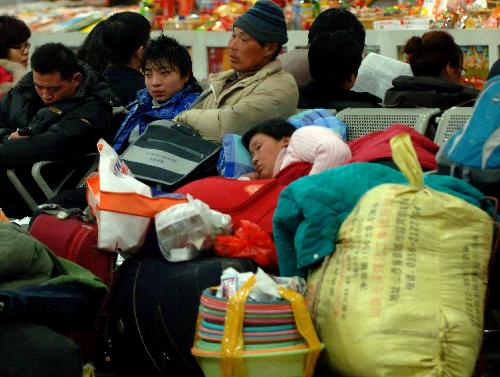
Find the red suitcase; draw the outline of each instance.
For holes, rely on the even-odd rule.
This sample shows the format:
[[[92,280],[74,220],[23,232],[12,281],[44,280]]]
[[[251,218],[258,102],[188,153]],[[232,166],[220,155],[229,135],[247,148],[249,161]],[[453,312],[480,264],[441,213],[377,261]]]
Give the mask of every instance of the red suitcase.
[[[86,222],[76,217],[61,219],[52,214],[42,213],[36,217],[31,226],[30,233],[37,239],[46,245],[58,256],[72,261],[89,270],[101,279],[109,287],[111,282],[114,269],[115,254],[97,249],[97,224]]]

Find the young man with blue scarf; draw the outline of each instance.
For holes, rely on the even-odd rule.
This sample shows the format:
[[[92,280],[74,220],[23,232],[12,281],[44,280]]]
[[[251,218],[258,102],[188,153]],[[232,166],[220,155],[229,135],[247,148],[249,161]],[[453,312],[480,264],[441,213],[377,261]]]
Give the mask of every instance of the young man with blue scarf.
[[[137,99],[128,106],[129,112],[118,130],[113,142],[113,147],[118,153],[122,153],[130,143],[136,140],[145,130],[148,124],[157,119],[171,119],[185,110],[198,98],[201,90],[192,72],[192,62],[187,50],[174,39],[162,35],[151,41],[144,52],[141,65],[145,76],[146,88],[139,91],[137,95]]]

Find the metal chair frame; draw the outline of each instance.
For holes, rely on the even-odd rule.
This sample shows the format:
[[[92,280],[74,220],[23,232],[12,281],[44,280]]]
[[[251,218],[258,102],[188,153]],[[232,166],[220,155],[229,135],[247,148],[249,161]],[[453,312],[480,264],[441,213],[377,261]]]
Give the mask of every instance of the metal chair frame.
[[[91,153],[85,155],[62,160],[46,161],[39,161],[32,165],[31,172],[33,179],[43,193],[47,200],[50,199],[61,190],[79,167],[79,163],[83,163],[85,159],[94,158],[96,161],[97,153]],[[52,187],[50,186],[45,177],[43,177],[42,172],[43,167],[50,165],[70,161],[75,161],[76,166],[72,169]],[[17,175],[15,169],[7,169],[7,177],[31,210],[35,210],[39,204],[21,181]],[[77,186],[81,185],[89,174],[96,170],[97,164],[94,162],[86,172],[85,174],[79,182]]]
[[[348,125],[348,142],[372,132],[385,130],[391,125],[396,123],[406,125],[425,135],[425,133],[429,124],[435,116],[441,113],[440,109],[436,108],[350,108],[340,111],[336,116]]]
[[[300,113],[304,111],[311,110],[309,109],[298,108],[295,110],[295,114],[296,114]],[[325,109],[328,110],[333,114],[331,115],[336,115],[337,113],[336,109]]]
[[[437,119],[437,123],[438,123],[435,137],[434,142],[440,146],[444,145],[451,135],[466,125],[471,116],[473,111],[473,107],[453,107],[443,112],[444,113]]]

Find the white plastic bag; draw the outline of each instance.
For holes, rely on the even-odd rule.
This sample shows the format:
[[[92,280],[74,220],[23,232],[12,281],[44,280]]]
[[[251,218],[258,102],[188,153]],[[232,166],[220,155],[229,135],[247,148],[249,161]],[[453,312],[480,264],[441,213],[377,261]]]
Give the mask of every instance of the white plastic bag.
[[[87,200],[98,223],[98,248],[110,251],[120,251],[132,253],[138,250],[142,245],[152,218],[160,211],[173,205],[186,202],[185,198],[179,196],[167,195],[153,198],[151,188],[145,184],[135,179],[132,173],[109,144],[101,139],[98,143],[98,149],[100,153],[99,168],[99,174],[87,179]]]
[[[163,255],[168,261],[177,262],[195,259],[204,250],[209,249],[212,245],[212,239],[215,235],[229,232],[232,226],[231,217],[216,211],[212,210],[203,202],[188,196],[188,203],[179,204],[171,207],[159,213],[155,217],[155,222],[157,235],[160,249]]]

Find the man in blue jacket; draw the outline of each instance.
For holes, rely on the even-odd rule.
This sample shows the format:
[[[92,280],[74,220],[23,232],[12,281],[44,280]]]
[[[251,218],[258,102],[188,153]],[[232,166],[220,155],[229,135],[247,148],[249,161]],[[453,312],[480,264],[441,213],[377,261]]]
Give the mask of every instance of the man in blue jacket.
[[[95,150],[96,143],[110,123],[115,96],[107,84],[83,62],[78,61],[73,51],[59,43],[50,43],[37,48],[31,59],[32,72],[25,75],[20,81],[8,94],[0,105],[0,205],[9,217],[29,214],[23,206],[23,202],[6,178],[5,169],[27,170],[35,162],[45,160],[55,160],[78,156]]]
[[[142,56],[141,68],[145,75],[145,89],[138,91],[136,100],[128,105],[128,114],[119,128],[114,138],[113,147],[118,153],[122,153],[130,143],[137,139],[146,129],[147,125],[157,119],[172,119],[177,115],[190,107],[193,102],[198,98],[201,90],[192,72],[192,62],[188,51],[174,39],[161,35],[151,41]]]

